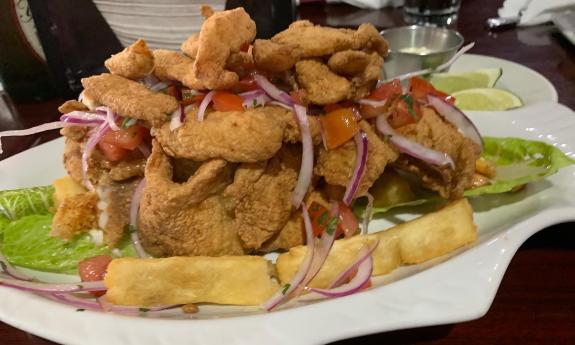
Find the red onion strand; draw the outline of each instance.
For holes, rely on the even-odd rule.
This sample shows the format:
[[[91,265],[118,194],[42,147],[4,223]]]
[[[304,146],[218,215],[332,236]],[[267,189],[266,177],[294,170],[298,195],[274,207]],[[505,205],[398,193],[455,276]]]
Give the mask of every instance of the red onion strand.
[[[300,129],[302,145],[302,161],[297,183],[292,196],[292,204],[297,207],[301,204],[308,190],[313,174],[313,164],[314,160],[313,147],[313,143],[312,139],[305,107],[294,103],[294,108]]]
[[[343,198],[343,202],[348,206],[350,205],[359,186],[362,177],[365,170],[368,156],[368,141],[367,134],[361,130],[355,134],[354,138],[356,145],[356,158],[355,167],[351,178],[346,188],[345,193]]]
[[[140,242],[137,232],[137,218],[141,199],[143,190],[145,186],[145,178],[142,179],[137,186],[132,197],[130,207],[130,233],[132,243],[135,249],[138,256],[142,258],[146,258],[150,257],[145,251]]]

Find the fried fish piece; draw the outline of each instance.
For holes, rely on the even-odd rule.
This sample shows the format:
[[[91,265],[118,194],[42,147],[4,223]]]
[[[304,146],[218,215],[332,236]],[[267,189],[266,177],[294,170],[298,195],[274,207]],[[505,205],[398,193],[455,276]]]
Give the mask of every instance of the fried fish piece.
[[[292,68],[301,57],[301,51],[298,44],[276,42],[269,40],[256,39],[253,45],[253,55],[255,64],[258,69],[260,69],[276,73],[286,71]]]
[[[154,68],[154,58],[145,41],[141,39],[139,39],[131,45],[127,47],[119,53],[113,55],[105,61],[106,68],[113,74],[121,76],[130,79],[139,79],[151,73]]]
[[[320,57],[334,54],[339,51],[348,50],[359,50],[374,51],[383,56],[387,53],[388,47],[387,43],[372,24],[362,24],[357,30],[323,27],[312,23],[306,20],[301,20],[293,23],[285,30],[275,35],[271,40],[276,43],[295,45],[299,46],[302,58]]]
[[[186,182],[178,183],[173,181],[173,167],[170,158],[164,153],[160,144],[154,140],[152,153],[146,166],[146,181],[140,205],[138,230],[142,244],[148,252],[156,256],[197,255],[217,256],[226,255],[240,255],[244,253],[240,240],[234,227],[233,219],[225,207],[225,201],[221,194],[225,187],[232,182],[233,172],[233,165],[221,159],[214,159],[203,162]]]
[[[58,107],[58,111],[63,114],[65,114],[74,111],[89,111],[89,108],[81,102],[80,102],[76,100],[69,100],[64,103]]]
[[[346,99],[351,91],[351,84],[347,79],[336,74],[331,71],[328,66],[318,61],[312,60],[302,60],[296,63],[295,68],[299,85],[306,91],[306,96],[309,101],[315,104],[322,105],[332,104]]]
[[[241,187],[234,188],[235,183],[231,185],[233,192],[226,193],[236,198],[234,213],[235,217],[235,226],[245,249],[256,250],[265,242],[281,230],[287,222],[293,209],[291,197],[298,178],[300,163],[299,148],[293,146],[285,146],[262,168],[253,175],[259,175],[259,179],[245,183],[246,172],[241,169],[238,178]]]
[[[265,106],[246,110],[241,112],[209,112],[203,121],[197,121],[197,107],[187,112],[185,121],[182,127],[172,131],[168,123],[153,129],[153,133],[168,155],[175,157],[187,158],[199,161],[215,158],[221,158],[231,162],[254,162],[271,159],[281,147],[285,125],[281,114],[289,111],[279,107],[269,107]]]
[[[406,155],[401,155],[395,165],[401,169],[415,174],[421,178],[424,185],[432,190],[437,191],[442,198],[456,199],[461,197],[465,189],[471,186],[476,161],[479,157],[479,149],[477,145],[460,133],[455,126],[448,122],[431,108],[423,106],[421,119],[416,123],[403,126],[397,129],[397,132],[422,145],[438,151],[447,153],[453,160],[455,164],[455,170],[448,166],[437,167]]]
[[[233,305],[260,305],[273,295],[279,288],[278,283],[272,278],[273,268],[272,264],[261,256],[229,256],[215,257],[197,256],[193,257],[178,257],[147,259],[131,258],[122,258],[113,260],[108,267],[104,282],[107,288],[106,299],[115,304],[122,305],[145,306],[198,303],[209,303]]]
[[[234,9],[215,13],[205,20],[198,35],[193,35],[181,45],[181,50],[194,60],[192,74],[194,78],[191,82],[189,87],[196,89],[208,89],[213,90],[228,89],[234,86],[240,78],[237,74],[226,69],[226,65],[231,55],[239,52],[244,45],[252,42],[256,34],[255,22],[251,19],[242,7]]]
[[[98,220],[98,227],[103,230],[104,236],[104,243],[112,248],[116,247],[119,242],[122,238],[130,221],[130,215],[131,201],[140,179],[131,179],[131,180],[119,182],[113,181],[109,181],[97,187],[99,201],[98,206],[99,215]]]
[[[195,84],[195,78],[193,74],[193,70],[194,60],[178,52],[164,49],[157,49],[153,51],[155,62],[154,76],[162,80],[174,80],[179,81],[186,87],[193,88]]]
[[[108,106],[111,110],[120,115],[136,119],[149,121],[154,124],[159,125],[169,120],[169,116],[179,107],[178,102],[174,97],[161,93],[153,92],[140,83],[116,75],[104,73],[104,74],[82,79],[82,84],[87,92],[100,103]]]
[[[381,77],[381,73],[383,65],[383,58],[375,52],[369,53],[361,51],[348,50],[338,52],[331,56],[328,61],[328,65],[333,72],[350,78],[351,82],[351,89],[347,99],[359,99],[368,96],[371,91]]]
[[[321,146],[314,171],[318,175],[324,177],[327,183],[340,186],[347,186],[352,176],[354,170],[356,158],[356,146],[353,141],[349,141],[335,149],[327,150]],[[361,129],[367,134],[368,142],[368,151],[366,167],[355,195],[361,195],[366,192],[383,172],[387,165],[395,161],[399,154],[390,146],[386,142],[382,141],[371,127],[365,120],[359,123]]]

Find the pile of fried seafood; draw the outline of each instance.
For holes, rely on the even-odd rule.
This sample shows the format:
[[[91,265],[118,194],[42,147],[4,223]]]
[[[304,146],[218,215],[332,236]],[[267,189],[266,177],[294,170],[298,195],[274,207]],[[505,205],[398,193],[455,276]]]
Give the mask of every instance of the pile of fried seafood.
[[[181,51],[150,50],[142,39],[107,60],[105,64],[110,72],[82,79],[84,90],[79,100],[66,101],[59,109],[65,121],[76,124],[61,130],[66,139],[64,158],[65,168],[73,180],[86,187],[86,191],[65,199],[57,208],[52,234],[68,239],[87,229],[103,229],[105,243],[113,248],[127,232],[133,231],[147,253],[159,257],[241,255],[287,249],[306,243],[301,206],[325,209],[356,220],[349,208],[352,200],[369,195],[370,189],[384,172],[397,171],[417,178],[421,185],[447,199],[458,199],[472,185],[481,146],[465,136],[422,98],[403,94],[400,83],[378,83],[388,46],[372,24],[363,24],[357,30],[322,27],[306,21],[297,21],[270,39],[256,39],[256,25],[242,8],[215,13],[204,8],[206,19],[200,31],[181,44]],[[390,139],[390,132],[382,131],[382,126],[425,149],[441,154],[449,163],[434,163],[403,150]],[[351,236],[359,231],[357,221],[340,223],[341,236]],[[134,197],[140,204],[134,213]]]

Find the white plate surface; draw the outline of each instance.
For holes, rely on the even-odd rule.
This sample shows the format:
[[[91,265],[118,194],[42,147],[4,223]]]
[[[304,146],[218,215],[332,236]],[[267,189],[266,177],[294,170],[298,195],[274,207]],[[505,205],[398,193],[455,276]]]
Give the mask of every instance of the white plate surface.
[[[473,200],[476,221],[479,231],[479,239],[473,246],[429,263],[401,268],[388,276],[374,278],[374,288],[348,297],[306,305],[294,303],[286,308],[272,313],[254,313],[253,309],[226,307],[207,307],[189,320],[143,317],[131,317],[87,311],[77,313],[74,308],[44,299],[40,296],[0,287],[0,320],[27,331],[60,343],[71,344],[147,345],[192,343],[197,344],[317,344],[370,333],[464,321],[477,318],[486,313],[511,258],[523,241],[546,226],[575,219],[575,167],[570,167],[543,181],[529,185],[524,191],[512,195],[484,197]],[[552,101],[507,112],[479,112],[470,114],[484,135],[520,137],[547,141],[575,158],[575,112]],[[0,189],[4,189],[47,184],[64,173],[61,164],[62,140],[56,140],[0,162]],[[381,229],[391,224],[383,219],[372,223],[372,229]]]
[[[558,94],[554,87],[544,76],[533,70],[517,63],[493,57],[473,54],[465,54],[454,63],[449,71],[452,72],[462,72],[471,71],[484,68],[503,68],[503,74],[495,86],[497,88],[508,90],[520,97],[526,106],[548,101],[554,102],[558,102]]]

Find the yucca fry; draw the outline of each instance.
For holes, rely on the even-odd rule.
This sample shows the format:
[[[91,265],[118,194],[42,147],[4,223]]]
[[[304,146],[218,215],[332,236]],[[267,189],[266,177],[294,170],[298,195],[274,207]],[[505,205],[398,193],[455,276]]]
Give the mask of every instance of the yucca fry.
[[[334,280],[337,275],[349,266],[364,243],[370,243],[379,237],[379,244],[372,254],[374,265],[373,276],[384,275],[405,264],[417,264],[448,253],[460,247],[473,242],[476,238],[476,227],[473,221],[473,211],[466,198],[453,202],[439,210],[381,232],[336,241],[324,265],[310,284],[311,287],[326,288]],[[288,282],[297,270],[306,252],[305,246],[293,247],[289,252],[280,255],[277,260],[276,267],[281,284]]]
[[[174,304],[207,303],[234,305],[259,305],[269,298],[279,287],[278,283],[271,277],[270,272],[274,269],[270,262],[260,256],[233,256],[211,257],[199,256],[197,257],[179,257],[144,259],[136,258],[121,258],[113,260],[108,267],[105,279],[107,290],[106,299],[112,303],[120,305],[147,306]]]

